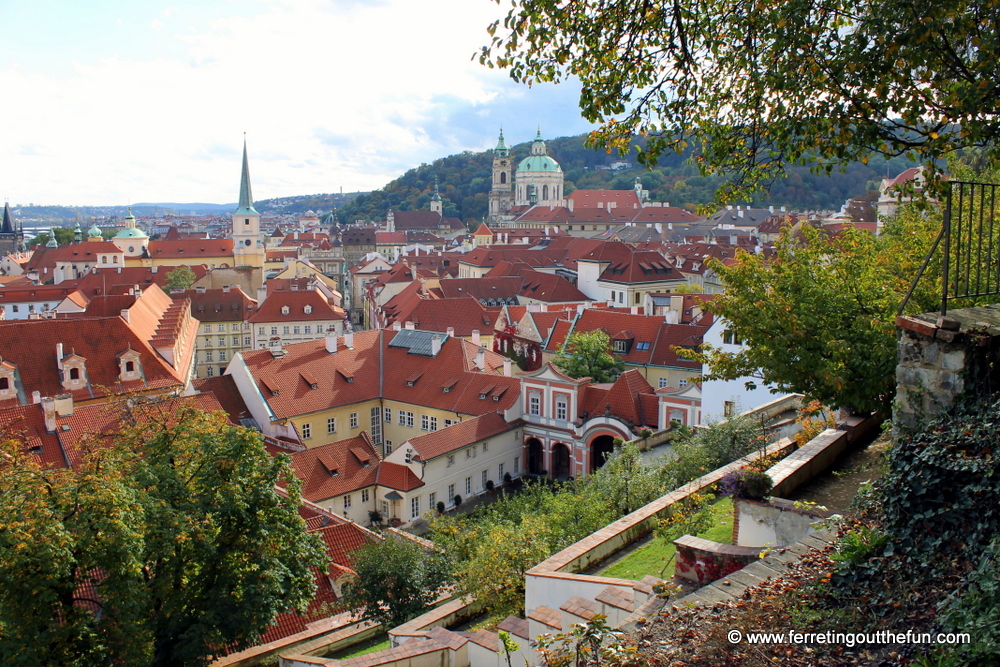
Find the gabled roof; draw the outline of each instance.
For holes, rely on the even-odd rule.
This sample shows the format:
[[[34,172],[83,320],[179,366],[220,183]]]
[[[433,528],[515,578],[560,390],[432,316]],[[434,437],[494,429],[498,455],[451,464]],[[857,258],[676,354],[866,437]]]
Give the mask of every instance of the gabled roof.
[[[477,330],[485,334],[490,333],[499,308],[487,308],[474,298],[468,296],[463,298],[441,299],[418,299],[410,310],[389,321],[411,321],[419,329],[444,333],[449,327],[453,328],[456,336],[467,337],[472,335],[472,331]]]
[[[478,415],[490,411],[508,409],[517,399],[519,380],[503,376],[494,369],[503,366],[503,358],[489,350],[485,354],[487,370],[475,371],[477,347],[459,338],[445,338],[437,356],[433,358],[409,353],[408,349],[388,346],[396,332],[382,330],[354,333],[353,349],[346,349],[341,338],[337,353],[328,353],[322,340],[286,345],[284,357],[276,358],[267,350],[243,351],[242,356],[262,395],[278,420],[374,399],[380,397],[404,403],[425,406],[466,415]],[[499,402],[479,399],[479,389],[489,383],[510,388]],[[319,389],[313,390],[301,380],[300,371],[306,368],[319,379]],[[435,378],[458,377],[458,382],[450,392],[444,392]],[[346,368],[353,376],[353,382],[347,382],[341,371]],[[422,373],[421,378],[408,387],[407,379]]]
[[[358,436],[310,448],[292,455],[291,460],[292,467],[297,477],[303,482],[302,496],[311,501],[319,503],[335,497],[375,485],[377,472],[380,462],[379,454],[366,432],[362,431]]]
[[[318,290],[279,290],[269,294],[262,304],[258,304],[257,311],[247,320],[253,324],[275,322],[316,321],[343,320],[345,316],[343,309],[332,305]],[[282,312],[287,305],[288,311],[287,315]],[[307,307],[311,309],[310,313],[305,312]]]
[[[494,412],[489,412],[480,416],[469,419],[434,432],[411,439],[407,441],[416,451],[421,461],[429,461],[434,458],[453,452],[473,443],[479,442],[516,428],[522,425],[520,421],[509,423],[504,420],[502,416]]]
[[[116,288],[120,286],[131,287],[137,285],[144,287],[153,283],[163,289],[173,267],[165,266],[163,267],[126,267],[93,269],[80,279],[77,284],[78,289],[89,297],[104,294],[114,293]],[[198,280],[208,273],[206,267],[198,265],[189,266]]]
[[[631,422],[635,428],[657,425],[658,415],[656,407],[657,401],[655,391],[636,369],[630,369],[621,375],[613,384],[589,385],[584,388],[584,396],[579,406],[581,419],[585,411],[590,418],[606,413],[609,405],[611,415]]]
[[[192,315],[201,322],[244,321],[255,311],[256,301],[247,296],[238,286],[226,290],[219,288],[206,289],[202,291],[195,289],[190,289],[178,294],[170,294],[173,299],[184,298],[190,299]]]
[[[440,289],[445,298],[457,298],[465,296],[471,296],[480,301],[516,299],[523,282],[522,278],[516,276],[500,277],[484,277],[478,278],[456,278],[441,282]]]
[[[382,461],[378,468],[376,483],[380,486],[400,491],[406,492],[421,487],[424,483],[409,467],[405,465]]]
[[[29,404],[0,408],[0,434],[5,439],[9,438],[22,442],[26,451],[44,468],[61,468],[68,466],[69,462],[56,433],[48,433],[45,428],[44,413],[41,404],[33,404]]]

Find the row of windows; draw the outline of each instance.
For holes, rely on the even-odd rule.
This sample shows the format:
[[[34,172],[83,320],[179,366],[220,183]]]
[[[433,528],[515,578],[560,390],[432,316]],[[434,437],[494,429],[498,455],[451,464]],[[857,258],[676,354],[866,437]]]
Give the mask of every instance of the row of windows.
[[[35,304],[28,304],[28,313],[31,314],[36,312]],[[19,305],[13,304],[11,306],[11,310],[14,314],[19,312]],[[42,306],[41,312],[48,312],[50,304],[44,303]],[[0,305],[0,312],[4,312],[6,307],[4,305]]]
[[[668,386],[668,377],[660,377],[658,383],[658,388],[663,388]],[[687,386],[690,380],[687,379],[683,378],[678,381],[678,387],[683,388]]]
[[[307,325],[301,326],[299,325],[281,326],[282,331],[282,335],[289,335],[304,334],[308,335],[314,333],[313,325]],[[278,335],[278,327],[273,325],[270,329],[270,335]],[[265,336],[266,327],[258,327],[258,336]],[[315,325],[315,333],[323,333],[323,329],[322,325]]]
[[[348,494],[343,497],[343,508],[345,511],[350,509],[352,506],[352,494]],[[361,492],[361,503],[368,503],[370,499],[370,493],[369,489],[362,489]]]
[[[231,346],[239,347],[241,338],[240,336],[231,336]],[[217,342],[219,347],[226,347],[226,336],[219,336]],[[251,337],[247,336],[243,338],[243,346],[252,346],[252,341]],[[212,339],[207,336],[204,340],[204,347],[212,347]]]
[[[240,331],[240,329],[249,330],[250,328],[250,324],[245,322],[241,324],[239,323],[231,323],[231,331],[236,332]],[[217,325],[217,331],[221,333],[226,331],[226,326],[223,322]],[[204,333],[212,333],[212,324],[204,324]]]
[[[568,417],[568,405],[567,398],[563,395],[557,395],[555,399],[555,418],[561,420],[566,420]],[[541,416],[542,412],[541,407],[541,395],[535,391],[529,394],[528,411],[530,415]]]
[[[303,439],[308,439],[312,437],[312,427],[311,423],[306,423],[301,425],[301,431]],[[327,434],[333,434],[337,432],[337,424],[335,416],[327,419]],[[357,412],[353,412],[349,414],[350,428],[353,429],[357,429],[359,425],[359,417]]]

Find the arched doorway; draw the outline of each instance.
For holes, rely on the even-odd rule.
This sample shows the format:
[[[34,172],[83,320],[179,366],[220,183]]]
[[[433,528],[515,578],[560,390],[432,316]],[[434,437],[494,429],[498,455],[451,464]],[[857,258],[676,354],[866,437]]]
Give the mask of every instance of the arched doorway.
[[[527,442],[527,471],[531,474],[540,474],[543,469],[544,463],[542,446],[539,440],[535,438],[530,438]]]
[[[595,437],[590,444],[590,471],[593,472],[604,465],[608,457],[614,449],[614,437],[610,435],[605,434]]]
[[[555,479],[564,479],[570,477],[570,455],[568,445],[561,443],[556,443],[552,449],[552,467],[551,476]]]

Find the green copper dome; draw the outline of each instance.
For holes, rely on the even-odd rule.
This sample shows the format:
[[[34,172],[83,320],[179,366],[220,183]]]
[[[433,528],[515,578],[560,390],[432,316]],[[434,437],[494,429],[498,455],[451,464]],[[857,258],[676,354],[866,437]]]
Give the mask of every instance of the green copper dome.
[[[546,155],[529,155],[520,162],[517,168],[517,173],[528,172],[545,172],[556,173],[561,172],[561,167],[554,159]]]
[[[102,232],[95,223],[88,231],[88,238],[97,238],[102,236]]]
[[[117,233],[114,238],[124,238],[147,239],[148,235],[142,230],[138,228],[124,228]]]

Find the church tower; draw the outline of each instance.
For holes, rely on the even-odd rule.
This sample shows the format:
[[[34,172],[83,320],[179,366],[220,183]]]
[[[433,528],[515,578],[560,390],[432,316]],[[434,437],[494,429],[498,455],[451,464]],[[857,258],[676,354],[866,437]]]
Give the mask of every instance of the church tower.
[[[431,211],[443,216],[443,203],[438,188],[438,181],[435,175],[435,187],[434,194],[431,199],[430,206]]]
[[[0,255],[22,252],[25,250],[23,229],[14,223],[9,206],[9,202],[5,202],[3,214],[2,225],[0,228]],[[54,238],[54,232],[51,237]]]
[[[234,247],[234,260],[237,266],[263,267],[264,259],[264,250],[260,237],[260,215],[254,208],[249,173],[246,139],[244,145],[240,191],[238,209],[232,214],[232,236]]]
[[[508,147],[505,143],[503,133],[501,129],[497,146],[493,149],[493,161],[491,190],[489,196],[489,222],[495,222],[507,214],[514,204],[512,181],[513,172]]]

